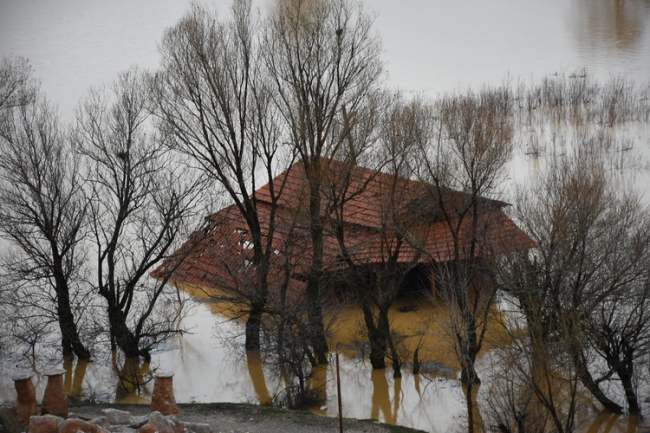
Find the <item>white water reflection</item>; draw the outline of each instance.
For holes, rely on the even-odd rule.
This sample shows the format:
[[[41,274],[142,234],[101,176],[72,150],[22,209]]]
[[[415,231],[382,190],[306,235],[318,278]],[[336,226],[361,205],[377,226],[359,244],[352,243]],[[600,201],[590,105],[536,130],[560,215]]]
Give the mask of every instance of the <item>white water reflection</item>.
[[[184,319],[184,328],[191,331],[152,354],[151,368],[174,372],[174,393],[178,403],[199,402],[269,403],[268,399],[282,392],[284,385],[277,372],[267,366],[248,361],[243,349],[243,324],[231,321],[220,315],[212,312],[206,304],[198,303],[189,316]],[[403,379],[393,379],[391,370],[372,370],[369,362],[340,356],[343,413],[344,417],[365,419],[373,418],[383,422],[408,426],[434,432],[446,432],[464,416],[463,394],[458,380],[443,377],[415,376],[405,369]],[[148,403],[152,389],[151,382],[139,392],[126,395],[110,362],[99,359],[76,371],[71,364],[65,377],[66,391],[70,396],[72,390],[81,388],[81,399],[101,402]],[[0,378],[0,401],[13,402],[16,397],[10,377],[16,372],[28,369],[23,359],[16,357],[2,360],[2,374]],[[327,408],[315,411],[321,415],[338,416],[336,382],[335,359],[333,353],[326,377],[321,379],[326,383]],[[39,402],[42,398],[46,382],[46,377],[39,373],[33,378]],[[41,373],[54,365],[45,365],[41,360],[36,368]]]
[[[485,83],[499,84],[506,80],[530,82],[549,74],[586,67],[592,76],[602,82],[612,75],[621,75],[637,83],[650,82],[650,3],[646,0],[457,0],[366,0],[366,4],[377,12],[376,29],[383,39],[389,85],[432,96],[442,92],[481,86]],[[0,5],[0,56],[14,54],[28,57],[49,98],[60,106],[64,119],[72,121],[74,108],[87,88],[115,80],[118,72],[136,64],[146,68],[155,68],[158,62],[157,44],[165,28],[176,23],[188,7],[189,0],[116,0],[109,2],[94,0],[1,0]],[[174,371],[176,396],[179,402],[257,402],[264,392],[259,381],[253,381],[245,355],[213,336],[215,326],[227,335],[241,333],[241,325],[213,315],[205,305],[199,305],[187,320],[192,333],[154,354],[152,366]],[[388,372],[384,379],[367,364],[342,358],[343,402],[345,416],[360,418],[372,417],[429,430],[446,431],[463,412],[462,391],[453,380],[432,381],[407,374],[397,385]],[[108,364],[92,363],[87,367],[83,383],[84,396],[101,401],[113,401],[117,395],[117,377]],[[10,374],[22,366],[22,358],[10,357],[3,360],[0,382],[0,401],[12,401],[15,397]],[[519,154],[511,175],[512,180],[522,180],[534,166],[525,155]],[[328,415],[336,414],[336,394],[331,363],[327,376]],[[647,133],[629,130],[630,139],[644,156],[649,152]],[[272,371],[266,371],[264,385],[269,396],[279,392],[281,385]],[[642,179],[636,183],[647,190],[650,184],[647,167],[640,167],[634,174]],[[222,14],[228,11],[232,0],[209,0]],[[39,400],[46,385],[43,376],[35,376]],[[648,161],[648,156],[626,160],[631,164]],[[272,0],[257,0],[256,5],[266,7]],[[74,374],[69,379],[73,388]]]
[[[570,10],[571,22],[571,33],[575,41],[575,48],[586,62],[596,62],[603,65],[610,63],[615,59],[621,62],[621,66],[633,73],[635,66],[626,60],[639,54],[650,39],[650,4],[647,0],[633,1],[587,0],[578,0],[573,2]],[[640,58],[647,71],[650,66],[650,58]]]
[[[260,384],[258,376],[250,370],[246,357],[242,352],[243,338],[233,337],[235,341],[228,341],[232,336],[243,333],[243,325],[214,314],[203,304],[198,306],[195,313],[186,319],[186,325],[193,331],[179,340],[175,349],[153,353],[152,366],[175,372],[174,387],[177,402],[237,402],[260,403],[260,391],[265,386],[271,397],[283,391],[283,384],[276,373],[264,367],[264,383]],[[340,356],[343,416],[354,418],[374,418],[384,422],[409,426],[430,431],[447,431],[464,412],[462,389],[456,380],[444,378],[415,377],[406,371],[402,380],[392,379],[392,372],[383,370],[373,371],[369,363]],[[335,363],[333,357],[327,369],[327,408],[319,413],[337,417],[336,382]],[[214,337],[215,329],[219,337]],[[257,383],[250,376],[255,376]]]
[[[538,79],[552,73],[587,68],[594,77],[604,81],[612,75],[622,75],[637,82],[650,82],[650,6],[647,0],[464,0],[457,1],[439,0],[365,0],[366,7],[377,12],[375,29],[382,38],[389,85],[432,96],[442,92],[481,86],[486,83],[500,84],[508,77],[515,80]],[[0,57],[10,54],[23,55],[30,59],[48,97],[59,105],[65,119],[72,120],[74,108],[87,88],[113,81],[119,72],[135,64],[153,69],[158,62],[157,44],[166,28],[176,23],[187,9],[191,0],[115,0],[110,2],[79,0],[2,0],[0,4]],[[212,5],[222,14],[228,13],[232,0],[203,0],[207,4]],[[254,0],[256,6],[268,8],[273,0]]]

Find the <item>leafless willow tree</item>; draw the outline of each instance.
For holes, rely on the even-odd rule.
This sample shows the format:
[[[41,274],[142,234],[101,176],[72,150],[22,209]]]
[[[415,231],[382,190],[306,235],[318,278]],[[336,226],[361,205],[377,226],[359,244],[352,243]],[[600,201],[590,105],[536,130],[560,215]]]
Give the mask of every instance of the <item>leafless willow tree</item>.
[[[495,253],[489,233],[495,223],[493,215],[504,203],[487,199],[498,195],[504,176],[504,170],[512,154],[509,89],[501,88],[443,98],[438,104],[437,133],[432,145],[421,148],[418,158],[420,178],[429,185],[429,195],[450,235],[450,257],[436,264],[436,294],[449,313],[447,327],[461,367],[461,381],[466,391],[468,416],[468,431],[475,431],[475,406],[473,385],[481,383],[475,369],[476,358],[482,347],[496,295],[490,256]]]
[[[215,13],[195,5],[182,20],[165,34],[162,44],[162,70],[155,79],[157,111],[162,127],[174,138],[174,148],[190,156],[209,178],[217,181],[225,190],[245,221],[253,253],[251,258],[254,275],[250,281],[253,289],[241,286],[238,291],[247,302],[246,349],[259,350],[262,319],[269,297],[268,275],[272,256],[277,209],[283,186],[282,182],[274,183],[274,175],[293,162],[293,152],[284,145],[280,130],[281,120],[274,103],[276,92],[261,59],[262,52],[268,49],[260,43],[260,21],[251,10],[251,1],[238,0],[233,3],[232,16],[229,20],[220,20]],[[259,204],[254,190],[268,183],[269,203]]]
[[[516,213],[522,224],[539,244],[539,248],[531,253],[517,256],[507,263],[504,284],[506,289],[514,295],[526,318],[531,348],[552,344],[561,346],[581,384],[607,409],[620,414],[624,406],[603,386],[612,382],[620,384],[630,413],[638,413],[640,409],[637,396],[637,363],[647,355],[650,335],[648,307],[648,293],[650,246],[647,211],[632,194],[615,190],[599,156],[591,147],[579,146],[572,157],[553,159],[546,174],[532,189],[520,198]]]
[[[86,181],[85,189],[90,198],[88,213],[91,243],[90,250],[95,259],[92,266],[96,277],[89,282],[104,300],[113,349],[119,347],[127,358],[143,357],[150,360],[150,349],[163,340],[178,333],[179,298],[175,292],[167,287],[168,275],[152,280],[149,275],[161,261],[174,251],[190,232],[190,224],[197,211],[197,196],[203,189],[178,154],[171,152],[165,142],[166,137],[153,128],[149,112],[150,95],[142,72],[133,69],[122,74],[113,86],[92,91],[83,102],[79,111],[75,136],[75,149],[80,155]]]
[[[322,194],[323,184],[324,158],[339,159],[354,163],[361,150],[354,147],[355,143],[348,140],[348,131],[364,120],[366,100],[378,86],[382,71],[379,39],[372,31],[372,19],[363,9],[362,4],[346,0],[327,1],[319,0],[278,1],[269,18],[265,46],[265,62],[276,91],[275,103],[285,124],[288,140],[302,160],[309,185],[309,208],[312,251],[312,262],[307,278],[308,315],[312,343],[319,362],[326,363],[327,342],[325,337],[321,305],[319,301],[323,271],[324,247],[324,228]]]
[[[537,338],[540,333],[546,332],[542,321],[534,322],[534,327],[509,325],[507,329],[511,333],[512,343],[498,348],[491,355],[493,363],[488,374],[488,397],[484,397],[481,411],[487,428],[495,429],[503,433],[513,433],[534,432],[538,433],[575,431],[579,424],[579,414],[586,406],[586,402],[580,390],[580,381],[574,365],[567,356],[562,342]]]
[[[37,88],[32,81],[31,67],[27,59],[22,57],[4,57],[0,63],[0,110],[6,113],[6,110],[27,105],[35,100]]]
[[[339,283],[347,290],[357,294],[362,310],[370,345],[370,361],[374,369],[386,368],[386,357],[390,356],[395,377],[401,377],[401,356],[398,351],[390,329],[389,310],[403,285],[409,272],[416,267],[423,254],[426,233],[419,224],[423,210],[413,206],[422,191],[417,188],[415,183],[407,180],[411,173],[414,154],[430,138],[431,126],[428,106],[419,100],[408,102],[400,95],[393,95],[382,104],[375,121],[381,125],[377,130],[380,137],[375,144],[372,165],[383,172],[364,169],[362,179],[350,179],[336,189],[341,199],[327,202],[338,205],[327,223],[333,227],[341,251],[340,257],[347,267]],[[352,259],[367,239],[360,241],[354,230],[346,220],[347,204],[359,197],[367,205],[374,206],[371,214],[377,216],[376,226],[372,231],[377,247],[373,249],[373,264],[361,264]],[[360,177],[357,168],[350,173]]]
[[[82,311],[87,292],[80,288],[80,275],[86,255],[82,244],[87,228],[86,219],[88,203],[83,191],[83,180],[79,171],[79,161],[72,153],[67,132],[60,124],[55,108],[41,95],[36,84],[31,81],[28,64],[22,59],[5,59],[0,67],[0,186],[0,199],[3,203],[0,213],[0,229],[13,248],[3,255],[3,266],[6,279],[4,283],[13,291],[14,305],[33,326],[39,321],[38,317],[57,322],[60,330],[63,356],[75,355],[80,359],[90,359],[90,353],[80,338],[78,327],[79,316],[75,317],[74,311]]]

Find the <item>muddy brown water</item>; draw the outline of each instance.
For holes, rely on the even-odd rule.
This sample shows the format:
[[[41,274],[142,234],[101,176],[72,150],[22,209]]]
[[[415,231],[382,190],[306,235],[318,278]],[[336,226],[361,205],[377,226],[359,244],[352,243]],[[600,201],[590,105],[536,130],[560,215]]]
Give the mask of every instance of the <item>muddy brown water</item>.
[[[416,0],[405,7],[399,2],[387,0],[365,1],[377,13],[376,28],[384,40],[384,55],[389,73],[387,83],[413,93],[432,95],[470,86],[478,89],[485,83],[537,79],[549,74],[587,67],[594,76],[603,82],[611,75],[620,75],[642,84],[650,79],[650,3],[646,0],[555,0],[544,2],[529,0],[480,1]],[[36,0],[28,2],[0,1],[0,55],[19,54],[29,57],[47,95],[60,106],[64,119],[72,120],[74,108],[87,87],[114,80],[118,72],[136,63],[145,67],[155,67],[158,61],[156,47],[165,26],[173,25],[185,12],[188,1],[166,0],[97,2]],[[341,313],[335,343],[340,341],[343,409],[345,416],[361,418],[371,417],[433,431],[446,431],[463,419],[463,395],[456,378],[453,355],[442,332],[428,336],[426,359],[430,360],[429,373],[415,376],[406,370],[403,379],[395,380],[389,371],[372,371],[368,363],[361,361],[353,343],[358,332],[358,312],[347,310]],[[158,368],[174,371],[177,400],[207,402],[219,401],[267,403],[284,387],[276,372],[261,364],[261,360],[246,356],[241,349],[242,323],[229,321],[219,310],[223,305],[197,304],[185,324],[192,332],[155,352],[151,366],[126,366],[135,374]],[[63,362],[67,394],[91,400],[147,403],[151,389],[148,384],[136,391],[129,383],[118,379],[110,358],[90,363]],[[596,414],[585,424],[588,433],[636,431],[635,424],[620,416]],[[0,402],[15,399],[11,374],[25,367],[23,358],[12,356],[0,360]],[[332,416],[336,413],[333,362],[318,377],[326,386],[328,406],[316,412]],[[407,334],[421,325],[415,312],[394,313],[394,322]],[[525,161],[516,161],[511,176],[517,180],[531,171]],[[40,373],[34,379],[40,399],[46,382]],[[209,1],[226,14],[231,0]],[[39,373],[61,362],[57,359],[47,365],[37,364]],[[485,368],[488,363],[483,356],[478,368]],[[485,393],[490,384],[484,383],[479,393]],[[254,4],[264,6],[272,2],[260,0]],[[638,184],[647,189],[647,177]],[[413,344],[414,338],[406,339],[405,345]],[[648,142],[633,137],[634,142]]]
[[[64,360],[66,393],[75,400],[105,401],[126,404],[146,404],[150,401],[152,382],[137,388],[129,378],[147,378],[150,372],[158,369],[174,372],[174,390],[178,403],[240,402],[268,405],[284,391],[284,382],[274,368],[265,364],[259,356],[247,355],[243,350],[243,323],[231,319],[233,306],[225,302],[189,301],[193,306],[184,323],[189,332],[155,353],[150,364],[125,365],[118,359],[88,363]],[[395,331],[403,336],[401,344],[407,352],[419,344],[424,373],[415,376],[406,368],[401,379],[393,379],[391,369],[373,371],[368,361],[362,358],[362,328],[360,311],[355,308],[342,309],[331,324],[332,336],[331,347],[339,349],[343,416],[348,418],[373,419],[392,424],[397,424],[433,432],[445,432],[461,426],[465,417],[463,390],[459,384],[455,358],[441,323],[441,309],[424,300],[403,299],[398,301],[391,311],[391,319]],[[310,386],[321,390],[326,401],[322,407],[312,409],[314,413],[331,417],[338,416],[334,351],[330,364],[313,371]],[[625,417],[588,412],[583,424],[585,433],[614,432],[628,433],[644,431],[636,420]],[[479,362],[479,374],[489,368],[490,349],[508,343],[503,334],[496,331],[488,335],[484,355]],[[0,401],[16,399],[10,381],[3,372],[0,384]],[[38,373],[34,378],[38,399],[42,398],[45,378]],[[484,383],[479,390],[479,398],[486,398],[489,383]],[[122,379],[114,373],[113,362],[121,365]],[[7,365],[6,361],[2,370],[17,370],[21,364]],[[205,295],[186,287],[189,293],[199,296]]]

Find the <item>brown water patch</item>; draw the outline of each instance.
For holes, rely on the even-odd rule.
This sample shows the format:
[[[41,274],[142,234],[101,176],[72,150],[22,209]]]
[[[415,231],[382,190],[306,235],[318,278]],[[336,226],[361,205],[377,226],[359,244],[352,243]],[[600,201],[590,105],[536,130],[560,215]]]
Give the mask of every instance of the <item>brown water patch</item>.
[[[439,305],[425,299],[401,299],[396,301],[389,311],[389,319],[392,332],[397,336],[397,344],[405,362],[412,362],[414,352],[418,349],[418,358],[421,363],[434,362],[445,368],[459,370],[459,365],[454,350],[454,344],[447,328],[449,313],[445,305]],[[349,357],[356,357],[360,355],[368,355],[363,353],[363,343],[367,341],[366,330],[360,307],[348,307],[339,312],[332,320],[332,348],[341,347],[340,352]],[[483,353],[502,345],[509,344],[511,340],[501,324],[501,317],[494,310],[485,339]]]
[[[246,320],[245,307],[242,303],[233,302],[233,297],[225,292],[216,289],[206,288],[192,284],[180,282],[172,282],[175,286],[189,295],[203,303],[215,314],[220,314],[228,318],[242,322]]]
[[[73,371],[73,368],[75,357],[64,357],[63,367],[65,370],[65,375],[64,382],[65,392],[68,397],[74,400],[78,400],[82,397],[83,384],[89,362],[84,360],[78,360]]]
[[[447,327],[449,319],[449,311],[442,303],[435,303],[428,299],[407,298],[396,300],[389,311],[390,328],[396,337],[396,343],[404,362],[411,363],[417,348],[420,363],[434,363],[444,369],[460,370],[454,348],[454,343]],[[356,306],[330,308],[330,313],[324,319],[327,327],[331,334],[330,348],[350,358],[365,357],[365,343],[368,339],[361,309]],[[243,304],[231,301],[233,297],[222,291],[185,283],[176,283],[177,287],[184,291],[189,295],[204,302],[214,314],[220,314],[228,318],[242,322],[246,319],[245,308]],[[501,324],[503,320],[495,308],[491,315],[488,331],[485,337],[483,354],[493,348],[508,344],[511,340]],[[423,372],[434,373],[425,367]]]
[[[114,368],[117,373],[117,379],[115,389],[115,403],[124,404],[148,404],[150,396],[153,390],[153,383],[151,375],[150,364],[147,362],[141,362],[140,359],[125,359],[122,365],[120,366],[115,352],[112,359]]]
[[[273,401],[272,397],[268,389],[262,366],[262,361],[259,352],[246,351],[248,371],[257,396],[260,404],[263,405],[272,405]]]

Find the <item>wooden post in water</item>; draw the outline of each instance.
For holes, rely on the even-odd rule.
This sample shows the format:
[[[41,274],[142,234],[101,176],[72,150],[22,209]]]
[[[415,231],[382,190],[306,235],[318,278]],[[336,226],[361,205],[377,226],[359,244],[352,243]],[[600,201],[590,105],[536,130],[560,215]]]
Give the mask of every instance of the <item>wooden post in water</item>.
[[[336,359],[336,364],[337,386],[337,391],[338,409],[339,425],[339,429],[340,433],[343,433],[343,428],[342,405],[342,401],[341,390],[340,377],[339,354],[338,348],[337,346]]]

